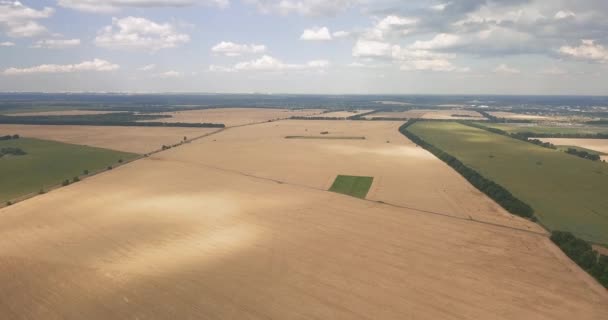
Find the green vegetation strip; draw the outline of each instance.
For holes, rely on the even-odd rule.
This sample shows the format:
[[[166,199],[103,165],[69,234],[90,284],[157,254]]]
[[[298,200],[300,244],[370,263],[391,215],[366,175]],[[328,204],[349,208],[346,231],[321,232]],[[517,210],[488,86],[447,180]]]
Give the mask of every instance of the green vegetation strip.
[[[351,136],[286,136],[285,139],[314,139],[335,140],[365,140],[366,138],[367,137]]]
[[[27,154],[18,156],[5,156],[0,159],[0,204],[4,204],[17,198],[31,194],[35,194],[54,186],[62,184],[65,180],[72,181],[76,177],[83,175],[86,170],[91,173],[106,169],[122,161],[127,161],[137,158],[137,154],[128,153],[104,149],[29,138],[19,138],[21,139],[4,140],[0,141],[0,148],[17,148],[23,150]]]
[[[333,192],[344,194],[363,199],[365,198],[371,186],[373,181],[373,177],[352,176],[342,175],[338,175],[333,184],[329,190]]]
[[[569,257],[583,269],[586,271],[605,287],[608,288],[608,256],[600,254],[593,250],[592,246],[585,241],[576,237],[572,234],[568,232],[563,232],[557,231],[552,233],[551,240]]]
[[[224,128],[225,124],[205,123],[167,123],[159,121],[149,122],[139,122],[145,121],[155,120],[172,117],[169,115],[160,115],[138,114],[131,112],[123,112],[119,113],[98,114],[90,115],[75,115],[53,116],[8,116],[0,115],[0,124],[15,124],[38,125],[84,125],[107,126],[128,126],[151,127],[186,127],[209,128]]]
[[[569,155],[557,150],[540,147],[536,145],[455,122],[439,122],[421,121],[409,126],[407,130],[430,145],[449,155],[489,180],[494,181],[512,193],[514,197],[529,205],[534,209],[535,215],[543,225],[551,230],[568,231],[585,240],[596,243],[608,244],[608,199],[605,195],[608,190],[608,167],[604,163],[590,161]],[[500,203],[501,198],[493,198]]]

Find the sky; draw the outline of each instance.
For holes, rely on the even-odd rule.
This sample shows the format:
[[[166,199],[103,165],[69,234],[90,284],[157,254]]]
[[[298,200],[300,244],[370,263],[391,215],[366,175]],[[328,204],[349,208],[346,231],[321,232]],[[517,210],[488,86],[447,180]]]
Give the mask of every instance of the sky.
[[[487,94],[608,95],[608,0],[442,0],[438,1],[400,0],[26,0],[20,1],[0,0],[0,92],[111,92],[300,93],[323,94]]]

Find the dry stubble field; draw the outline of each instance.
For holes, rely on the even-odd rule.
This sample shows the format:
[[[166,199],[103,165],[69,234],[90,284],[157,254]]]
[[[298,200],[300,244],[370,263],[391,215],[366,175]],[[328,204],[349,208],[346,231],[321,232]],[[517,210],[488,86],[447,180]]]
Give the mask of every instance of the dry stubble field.
[[[575,146],[584,148],[596,151],[603,153],[608,154],[608,139],[582,139],[560,138],[540,138],[540,140],[551,143],[557,146]],[[601,158],[608,161],[608,156],[602,154]]]
[[[474,111],[453,109],[447,110],[437,110],[417,109],[412,110],[389,112],[379,112],[364,117],[369,119],[380,118],[424,119],[449,120],[487,120],[482,115]]]
[[[232,129],[112,170],[84,181],[0,210],[0,313],[4,318],[75,319],[155,318],[170,319],[311,319],[602,319],[608,317],[608,293],[555,248],[545,236],[523,230],[521,220],[500,218],[500,222],[515,229],[430,213],[362,200],[321,190],[331,182],[331,171],[377,176],[370,198],[398,201],[397,194],[420,205],[466,196],[473,203],[495,207],[479,210],[478,216],[502,216],[499,209],[432,157],[396,133],[397,123],[358,123],[372,125],[365,129],[352,122],[283,121]],[[350,134],[352,130],[369,137],[362,146],[345,140],[289,140],[281,138],[288,133],[314,134],[321,129],[336,135]],[[393,169],[406,180],[396,184],[381,169],[382,163]],[[466,190],[456,195],[439,192],[445,187]]]
[[[183,137],[193,138],[217,131],[217,128],[174,128],[152,127],[132,127],[90,126],[36,125],[12,125],[0,124],[0,132],[7,134],[18,134],[25,137],[53,140],[68,143],[111,149],[120,151],[138,153],[142,154],[161,149],[162,145],[172,145],[178,143],[183,140]]]
[[[304,116],[317,115],[324,111],[323,109],[304,109],[298,110],[271,108],[215,108],[208,109],[157,113],[163,115],[171,115],[173,118],[165,118],[158,120],[147,120],[143,121],[155,122],[158,121],[170,123],[174,122],[193,123],[219,123],[224,124],[229,127],[253,123],[265,122],[270,120],[285,119],[294,116]]]

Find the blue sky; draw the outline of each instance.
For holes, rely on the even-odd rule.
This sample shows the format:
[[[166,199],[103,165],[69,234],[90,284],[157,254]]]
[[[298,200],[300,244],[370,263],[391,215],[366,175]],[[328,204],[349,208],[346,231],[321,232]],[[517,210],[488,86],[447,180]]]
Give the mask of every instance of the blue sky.
[[[0,91],[78,92],[82,91],[115,92],[339,93],[526,94],[608,94],[608,2],[601,0],[568,1],[564,0],[456,0],[434,1],[355,0],[70,0],[19,1],[0,0]]]

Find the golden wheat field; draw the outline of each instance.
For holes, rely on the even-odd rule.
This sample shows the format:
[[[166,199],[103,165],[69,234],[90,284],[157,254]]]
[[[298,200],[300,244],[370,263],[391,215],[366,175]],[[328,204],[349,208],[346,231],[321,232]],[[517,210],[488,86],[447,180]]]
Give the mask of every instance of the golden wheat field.
[[[50,319],[108,319],[123,318],[226,319],[311,319],[601,319],[608,316],[608,292],[562,254],[535,224],[510,216],[443,164],[398,134],[396,122],[281,121],[224,130],[218,133],[0,210],[0,312],[5,319],[39,318]],[[337,173],[374,176],[375,180],[367,201],[325,191]],[[332,140],[354,134],[366,136],[365,140]],[[308,139],[284,139],[288,135],[308,136]]]

